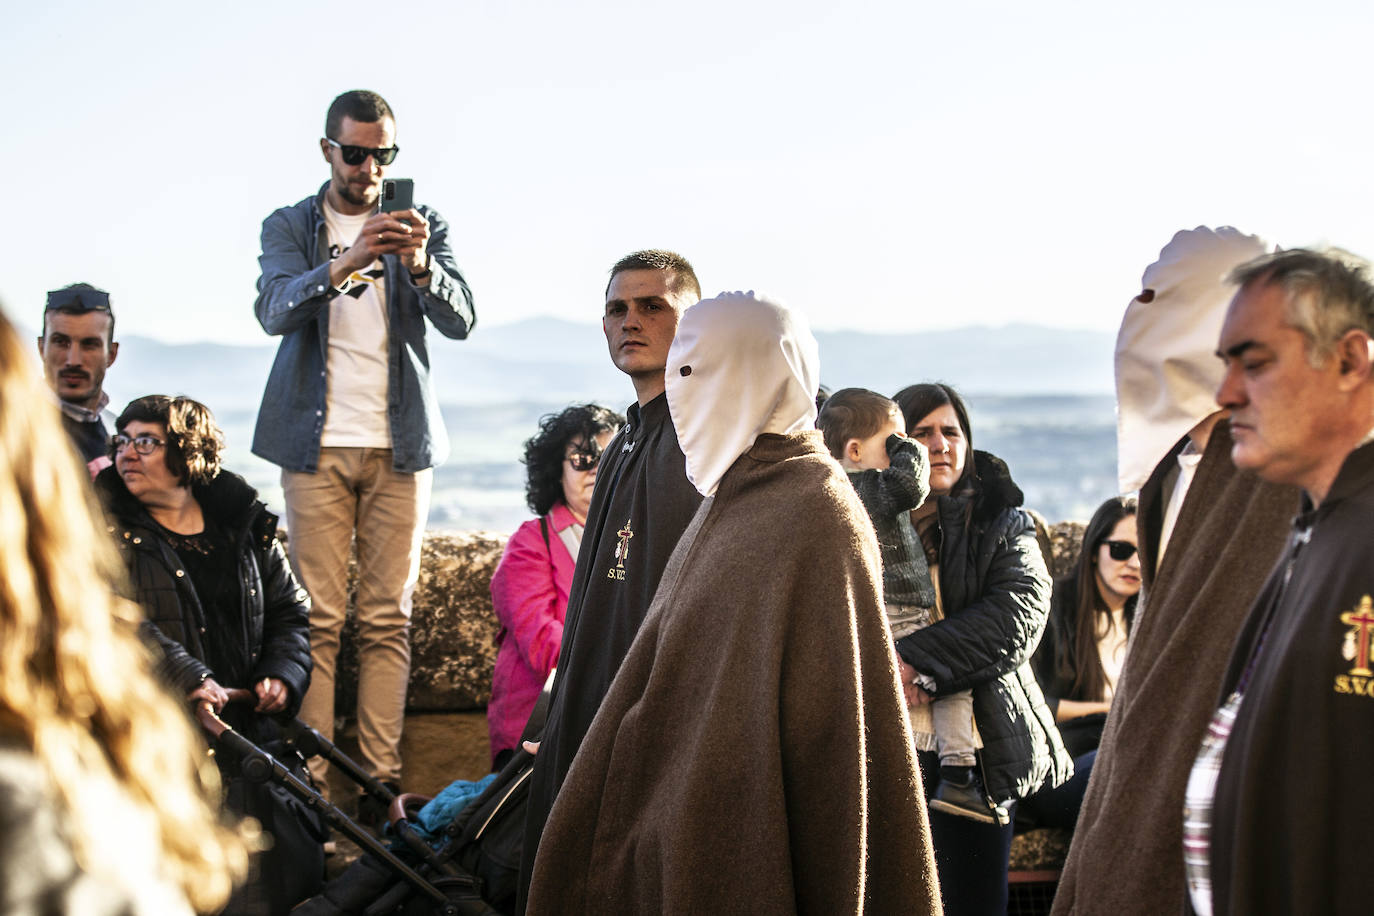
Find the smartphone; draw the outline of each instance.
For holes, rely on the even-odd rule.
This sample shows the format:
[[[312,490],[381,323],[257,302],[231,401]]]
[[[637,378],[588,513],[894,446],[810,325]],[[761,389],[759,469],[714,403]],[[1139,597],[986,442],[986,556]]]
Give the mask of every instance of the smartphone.
[[[382,212],[393,212],[407,210],[413,208],[413,179],[383,179],[380,208]]]

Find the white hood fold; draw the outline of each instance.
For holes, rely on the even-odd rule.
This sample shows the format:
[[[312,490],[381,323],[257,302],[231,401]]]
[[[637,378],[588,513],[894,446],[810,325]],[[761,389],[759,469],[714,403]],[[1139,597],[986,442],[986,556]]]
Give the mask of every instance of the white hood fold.
[[[1222,363],[1215,354],[1224,315],[1237,287],[1224,281],[1233,268],[1273,250],[1267,242],[1229,227],[1201,227],[1177,232],[1142,276],[1142,290],[1153,291],[1148,302],[1137,296],[1126,309],[1115,346],[1115,365],[1118,417],[1118,472],[1121,493],[1138,490],[1169,450],[1199,422],[1219,409],[1214,397],[1223,376]]]

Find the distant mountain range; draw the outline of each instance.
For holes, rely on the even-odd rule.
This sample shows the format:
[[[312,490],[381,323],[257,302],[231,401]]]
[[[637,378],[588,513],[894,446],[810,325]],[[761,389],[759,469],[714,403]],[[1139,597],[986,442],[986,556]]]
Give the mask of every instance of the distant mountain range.
[[[922,333],[878,334],[854,331],[819,332],[823,383],[832,388],[862,386],[888,394],[916,381],[943,380],[970,394],[1033,395],[1111,395],[1113,334],[1104,331],[1068,330],[1021,324],[995,328],[974,327]],[[543,318],[490,327],[478,325],[469,341],[449,341],[431,329],[428,338],[432,371],[441,402],[450,405],[594,400],[622,407],[633,398],[627,379],[610,364],[600,326]],[[256,411],[277,344],[266,336],[261,346],[208,343],[171,344],[136,336],[122,337],[120,357],[106,379],[116,409],[132,397],[155,392],[185,394],[206,402],[217,412]]]
[[[1112,376],[1112,333],[1016,325],[998,328],[976,327],[914,334],[875,334],[851,331],[819,332],[823,383],[832,388],[862,385],[889,395],[913,382],[943,379],[969,395],[977,443],[1010,462],[1030,504],[1053,519],[1086,517],[1116,487]],[[594,401],[622,410],[634,399],[630,382],[611,365],[600,326],[546,318],[475,329],[470,341],[451,341],[432,331],[428,336],[431,364],[453,450],[436,473],[429,522],[431,528],[507,532],[526,517],[521,443],[535,431],[538,417],[573,402]],[[249,447],[264,386],[277,346],[266,335],[258,346],[208,343],[171,344],[136,336],[122,336],[119,358],[105,379],[116,414],[131,398],[150,393],[185,394],[209,404],[227,437],[226,466],[243,475],[277,511],[282,507],[278,468],[249,453]]]

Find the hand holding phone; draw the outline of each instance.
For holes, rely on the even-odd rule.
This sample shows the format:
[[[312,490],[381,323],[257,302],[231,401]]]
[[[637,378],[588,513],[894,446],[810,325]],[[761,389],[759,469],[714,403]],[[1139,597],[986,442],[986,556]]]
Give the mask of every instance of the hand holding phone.
[[[407,227],[403,237],[399,240],[384,231],[379,235],[379,242],[392,242],[392,253],[399,256],[404,266],[415,276],[427,267],[428,259],[426,251],[429,238],[429,227],[424,218],[414,211],[413,179],[383,179],[379,216],[390,214],[392,218]]]

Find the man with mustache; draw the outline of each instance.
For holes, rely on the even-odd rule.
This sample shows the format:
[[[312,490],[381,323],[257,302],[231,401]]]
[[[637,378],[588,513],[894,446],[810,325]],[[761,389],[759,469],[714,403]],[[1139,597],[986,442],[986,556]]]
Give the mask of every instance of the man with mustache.
[[[521,869],[519,909],[523,910],[537,846],[546,820],[574,758],[650,606],[667,561],[702,499],[687,477],[684,457],[667,403],[665,367],[682,312],[700,299],[700,285],[688,260],[670,251],[646,250],[627,255],[614,265],[606,292],[602,322],[612,362],[632,380],[638,400],[626,410],[628,422],[603,451],[569,597],[561,648],[546,726],[531,778]]]
[[[92,476],[111,463],[107,455],[114,417],[107,409],[109,397],[102,389],[105,372],[117,358],[118,344],[113,339],[114,318],[108,293],[85,283],[76,283],[47,294],[42,337],[38,337],[38,346],[48,384],[59,399],[64,427]]]
[[[395,120],[388,102],[372,91],[343,92],[330,106],[319,147],[331,178],[316,194],[273,213],[263,222],[256,316],[266,332],[282,338],[258,414],[252,452],[281,467],[292,565],[312,597],[311,630],[313,677],[299,716],[329,738],[333,734],[336,661],[347,602],[347,563],[355,541],[358,565],[359,675],[357,710],[359,741],[364,766],[373,776],[396,787],[401,779],[400,745],[409,672],[411,603],[429,504],[433,468],[447,456],[448,442],[429,374],[426,321],[447,338],[465,338],[475,322],[472,296],[450,250],[447,221],[427,206],[379,213],[383,177],[397,154]],[[383,812],[369,805],[359,813],[373,823]]]

